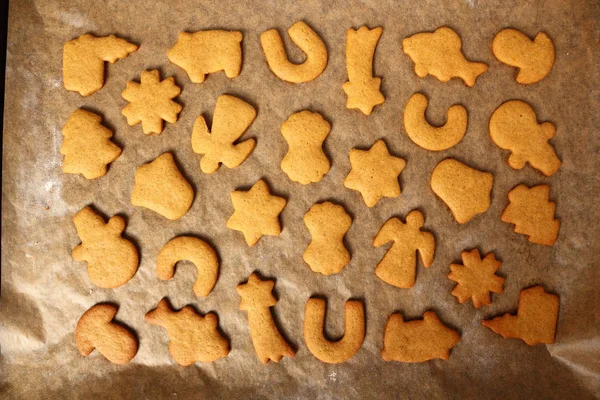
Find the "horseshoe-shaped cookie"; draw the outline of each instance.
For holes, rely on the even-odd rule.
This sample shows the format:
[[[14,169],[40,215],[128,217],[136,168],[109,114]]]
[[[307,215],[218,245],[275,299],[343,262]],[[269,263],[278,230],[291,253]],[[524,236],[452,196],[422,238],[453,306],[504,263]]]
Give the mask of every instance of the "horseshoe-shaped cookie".
[[[307,24],[303,21],[298,21],[289,28],[288,33],[293,42],[306,54],[306,60],[300,64],[296,64],[289,61],[287,55],[282,38],[276,29],[271,29],[262,33],[260,38],[262,47],[271,71],[278,77],[286,82],[299,83],[308,82],[318,77],[324,70],[327,64],[328,57],[327,50],[324,43],[316,32]]]
[[[194,237],[184,236],[179,236],[169,241],[161,250],[158,256],[157,263],[157,271],[158,277],[162,280],[168,280],[174,277],[176,263],[183,260],[188,260],[195,264],[198,271],[197,278],[193,286],[194,293],[200,297],[207,296],[212,290],[217,280],[219,267],[217,255],[212,247],[202,240]]]
[[[428,104],[428,100],[426,96],[420,93],[414,93],[406,104],[404,115],[404,123],[405,129],[410,139],[422,148],[433,151],[440,151],[448,149],[460,142],[465,134],[467,127],[467,110],[462,106],[455,104],[448,109],[446,123],[439,127],[430,125],[427,120],[425,114]]]

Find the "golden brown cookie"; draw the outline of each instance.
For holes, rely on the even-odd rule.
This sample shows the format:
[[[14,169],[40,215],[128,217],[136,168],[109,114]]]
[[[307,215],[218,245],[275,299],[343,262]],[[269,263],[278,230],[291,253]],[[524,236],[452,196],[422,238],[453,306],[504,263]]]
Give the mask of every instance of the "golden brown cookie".
[[[508,194],[509,204],[502,213],[501,220],[515,225],[514,232],[527,235],[530,242],[549,246],[554,244],[557,238],[560,227],[560,221],[554,218],[555,214],[556,204],[549,200],[550,187],[547,185],[540,185],[530,188],[525,185],[521,184],[512,189]]]
[[[104,81],[104,62],[114,63],[118,60],[126,57],[131,53],[137,50],[138,46],[125,40],[112,35],[103,37],[96,37],[90,34],[85,34],[77,38],[66,42],[63,49],[63,80],[64,86],[67,90],[79,92],[83,96],[88,96],[102,88]]]
[[[122,97],[129,102],[121,112],[126,118],[129,125],[134,126],[141,122],[144,134],[161,133],[163,129],[163,120],[174,124],[178,118],[178,114],[182,111],[182,106],[172,100],[180,94],[181,90],[175,83],[174,76],[161,81],[159,70],[151,70],[141,72],[140,83],[132,81],[127,82],[126,88],[122,93]]]
[[[349,81],[343,84],[343,89],[348,97],[346,107],[350,109],[358,109],[366,115],[370,115],[374,107],[383,103],[386,100],[380,90],[381,78],[377,77],[373,77],[373,61],[375,50],[383,29],[379,27],[370,30],[365,25],[356,30],[351,28],[347,30],[346,41],[346,65]]]
[[[277,300],[272,293],[275,283],[273,280],[261,280],[255,272],[249,278],[246,284],[241,284],[236,287],[236,290],[241,297],[240,310],[247,310],[251,338],[258,357],[261,363],[266,364],[270,360],[277,362],[284,356],[289,357],[294,357],[295,353],[294,349],[288,344],[279,331],[276,326],[271,313],[270,308],[276,304]]]
[[[192,187],[179,170],[171,153],[167,152],[162,154],[154,160],[137,168],[135,176],[135,183],[132,194],[131,200],[133,205],[148,208],[171,220],[175,220],[185,215],[191,206],[194,198],[194,191]]]
[[[384,361],[396,361],[408,363],[416,363],[438,358],[446,361],[449,357],[449,351],[460,341],[460,335],[455,331],[445,326],[439,319],[436,313],[432,311],[426,311],[423,316],[423,320],[405,321],[401,313],[395,313],[390,316],[384,334],[384,346],[381,353]]]
[[[479,251],[476,249],[469,251],[463,251],[461,255],[462,259],[464,265],[456,264],[450,264],[451,273],[447,276],[457,284],[452,291],[452,295],[456,297],[461,304],[465,304],[470,298],[475,308],[479,308],[483,305],[491,305],[490,293],[503,293],[503,289],[505,278],[495,274],[500,267],[502,263],[496,259],[493,253],[488,253],[482,261]]]
[[[450,28],[446,27],[442,27],[433,32],[419,33],[404,39],[402,43],[404,53],[408,55],[415,64],[415,72],[419,77],[423,78],[430,74],[434,76],[442,82],[446,82],[455,77],[461,78],[467,86],[471,87],[475,85],[477,77],[487,71],[488,67],[485,63],[481,63],[468,61],[462,53],[462,42],[458,34]]]
[[[201,297],[209,295],[217,281],[219,270],[219,264],[217,255],[211,246],[199,238],[188,236],[180,236],[170,240],[161,250],[158,255],[157,262],[157,275],[162,280],[168,280],[174,277],[176,264],[180,261],[185,260],[191,261],[197,267],[197,277],[193,286],[194,294]]]
[[[309,350],[315,357],[324,362],[332,364],[340,363],[349,359],[359,351],[364,340],[365,332],[365,319],[364,304],[360,301],[347,300],[345,304],[345,329],[343,337],[335,341],[331,341],[326,338],[324,333],[324,329],[326,309],[326,303],[324,299],[318,298],[309,298],[306,302],[304,324],[304,336],[306,344]]]
[[[508,313],[490,320],[483,320],[482,325],[487,327],[496,333],[501,335],[505,338],[516,338],[521,339],[529,345],[533,346],[539,343],[550,344],[554,343],[559,309],[559,296],[546,292],[542,286],[534,286],[520,292],[517,315],[512,315]]]
[[[419,210],[413,210],[407,215],[405,224],[400,218],[391,218],[380,229],[373,242],[374,246],[379,247],[394,242],[377,266],[375,272],[380,279],[389,284],[401,288],[411,288],[415,282],[417,259],[416,255],[419,251],[423,265],[428,268],[433,262],[435,251],[435,239],[431,233],[421,229],[424,223],[424,216]]]
[[[242,52],[241,43],[243,36],[241,32],[237,31],[213,30],[204,30],[192,33],[186,32],[181,32],[178,37],[178,41],[167,53],[169,61],[184,69],[193,83],[203,83],[207,74],[223,71],[229,79],[239,76],[242,65]]]
[[[303,259],[313,271],[326,275],[338,273],[350,262],[351,257],[349,252],[344,245],[343,238],[350,227],[352,223],[352,219],[346,212],[343,206],[334,204],[330,202],[323,202],[312,206],[310,210],[304,215],[304,221],[311,235],[311,240],[303,255]]]
[[[60,150],[64,157],[62,169],[64,173],[81,174],[88,179],[94,179],[105,175],[107,171],[107,165],[117,159],[121,153],[121,148],[110,140],[113,135],[112,131],[101,124],[102,117],[94,113],[81,109],[77,109],[71,115],[62,129],[62,133],[64,137]]]
[[[561,166],[561,162],[548,140],[554,137],[556,130],[554,125],[549,122],[538,123],[534,109],[527,103],[517,100],[512,100],[504,103],[494,111],[489,123],[489,129],[492,140],[498,147],[512,151],[507,162],[513,169],[521,169],[527,163],[547,176],[553,175]]]
[[[434,126],[429,124],[425,115],[428,104],[428,100],[426,96],[420,93],[415,93],[410,98],[406,105],[404,115],[404,126],[408,136],[414,143],[427,150],[436,151],[440,151],[448,149],[459,143],[466,133],[468,117],[467,116],[467,110],[462,106],[455,104],[448,109],[446,123],[441,126]]]
[[[250,190],[246,191],[234,191],[230,194],[234,209],[234,212],[227,222],[228,228],[242,232],[248,246],[254,246],[263,235],[274,236],[278,236],[281,231],[281,226],[279,220],[279,215],[282,211],[287,203],[286,199],[277,196],[271,195],[268,184],[263,180],[258,180]]]
[[[319,113],[304,110],[293,114],[281,125],[281,132],[288,144],[289,149],[281,162],[281,168],[288,176],[293,181],[303,184],[307,184],[320,181],[330,168],[330,163],[322,148],[323,142],[330,132],[331,126]]]
[[[221,95],[217,100],[213,117],[212,132],[208,129],[204,116],[199,116],[195,121],[191,138],[193,152],[203,155],[200,162],[201,170],[205,173],[212,173],[218,170],[221,163],[230,168],[235,168],[245,161],[253,150],[256,143],[255,139],[249,139],[239,143],[235,143],[252,123],[256,117],[256,111],[251,105],[236,97],[228,95]]]
[[[317,33],[307,24],[303,21],[298,21],[289,28],[288,33],[291,39],[306,55],[306,60],[300,64],[294,64],[288,60],[283,41],[279,33],[276,29],[271,29],[262,33],[260,37],[262,47],[269,66],[271,70],[276,76],[285,81],[293,83],[301,83],[310,81],[318,77],[324,70],[327,64],[328,56],[325,45]]]
[[[212,362],[227,356],[230,350],[229,342],[220,334],[218,327],[218,317],[212,311],[203,316],[192,307],[188,305],[177,311],[172,308],[167,299],[163,298],[155,309],[148,312],[144,317],[149,324],[161,326],[166,330],[169,337],[169,350],[173,359],[181,365],[188,366],[196,362]]]
[[[85,207],[72,218],[81,242],[72,252],[72,256],[75,260],[88,263],[88,274],[92,283],[101,288],[115,288],[123,285],[129,281],[137,271],[139,263],[138,251],[133,243],[121,236],[126,226],[124,218],[115,215],[106,223],[103,217],[99,215],[90,207]]]
[[[472,168],[454,159],[449,158],[440,162],[435,168],[432,173],[430,184],[435,194],[443,200],[450,209],[456,221],[461,224],[465,223],[478,214],[486,212],[490,206],[491,200],[491,192],[493,184],[493,175],[489,173],[480,171]]]
[[[369,208],[375,206],[381,198],[386,197],[392,198],[397,197],[401,194],[401,190],[398,180],[399,175],[405,167],[406,163],[404,159],[393,156],[390,154],[384,141],[380,139],[368,150],[352,149],[349,153],[350,162],[352,166],[351,170],[344,180],[344,186],[350,189],[359,191],[365,203]]]
[[[75,332],[75,339],[78,350],[84,356],[88,356],[95,348],[111,362],[115,364],[124,364],[129,362],[137,353],[138,345],[135,335],[128,329],[122,325],[112,322],[119,308],[110,304],[97,304],[85,312],[78,321]]]
[[[533,40],[530,40],[528,36],[517,30],[508,28],[510,29],[504,29],[497,33],[492,44],[492,51],[496,58],[503,63],[518,68],[518,73],[516,77],[517,82],[521,84],[533,84],[543,79],[552,69],[555,59],[555,49],[552,41],[546,33],[540,31]]]

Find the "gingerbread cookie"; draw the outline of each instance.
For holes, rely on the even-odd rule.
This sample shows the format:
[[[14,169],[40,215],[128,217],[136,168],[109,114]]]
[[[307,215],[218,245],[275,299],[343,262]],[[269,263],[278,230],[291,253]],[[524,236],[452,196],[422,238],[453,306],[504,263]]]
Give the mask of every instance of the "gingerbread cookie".
[[[505,338],[516,338],[521,339],[529,345],[533,346],[539,343],[550,344],[554,343],[559,309],[559,296],[546,292],[542,286],[534,286],[520,292],[517,315],[512,315],[508,313],[490,320],[483,320],[482,325],[487,327],[496,333],[501,335]]]
[[[179,34],[177,43],[167,52],[169,61],[184,69],[193,83],[203,83],[207,74],[223,71],[229,79],[239,76],[242,65],[242,52],[241,43],[243,36],[241,32],[237,31],[213,30],[205,30],[192,33],[183,32]]]
[[[300,64],[294,64],[288,60],[283,41],[279,33],[276,29],[271,29],[262,33],[260,37],[261,44],[268,64],[271,70],[276,76],[285,81],[293,83],[301,83],[310,81],[318,77],[324,70],[327,64],[328,57],[325,45],[317,33],[307,24],[303,21],[298,21],[289,28],[288,33],[291,39],[306,55],[306,60]]]
[[[178,114],[182,111],[182,106],[172,100],[180,94],[181,90],[175,83],[174,76],[161,81],[159,70],[153,70],[151,71],[143,71],[141,74],[140,83],[132,81],[127,82],[126,88],[122,93],[122,97],[129,102],[121,112],[126,118],[129,125],[134,126],[141,122],[144,134],[161,133],[163,129],[163,120],[174,124],[178,118]]]
[[[560,227],[560,221],[554,218],[555,214],[556,204],[549,200],[550,187],[547,185],[540,185],[530,188],[525,185],[521,184],[512,189],[508,194],[509,204],[502,213],[501,220],[515,225],[514,232],[527,235],[530,242],[549,246],[554,244],[557,238]]]
[[[556,130],[554,125],[549,122],[538,123],[534,109],[527,103],[517,100],[512,100],[504,103],[494,111],[489,123],[489,129],[492,140],[499,148],[512,151],[507,162],[513,169],[522,169],[527,162],[534,168],[540,171],[546,176],[551,176],[560,168],[561,162],[548,140],[554,137]]]
[[[99,215],[90,207],[85,207],[73,217],[77,233],[82,242],[72,251],[72,257],[77,261],[88,263],[88,274],[92,283],[101,288],[115,288],[123,285],[129,281],[137,271],[139,263],[139,257],[138,252],[134,244],[121,236],[126,226],[124,218],[115,215],[106,223],[103,217]]]
[[[279,220],[279,215],[282,211],[287,203],[286,199],[277,196],[271,195],[268,184],[263,180],[258,180],[250,190],[246,191],[234,191],[230,194],[234,209],[234,212],[227,222],[228,228],[242,232],[248,246],[254,246],[263,235],[274,236],[278,236],[281,231],[281,226]]]
[[[167,244],[166,243],[158,254],[157,263],[157,275],[162,280],[168,280],[174,277],[176,264],[180,261],[185,260],[191,261],[197,267],[197,277],[193,287],[194,293],[198,296],[203,297],[209,295],[217,281],[219,269],[219,264],[217,256],[213,248],[208,244],[202,240],[194,237],[186,236],[180,236],[170,240]]]
[[[451,349],[459,342],[460,336],[457,332],[445,326],[439,319],[436,313],[432,311],[428,311],[423,314],[423,319],[405,322],[401,313],[395,313],[390,316],[384,334],[384,346],[381,353],[384,361],[396,361],[408,363],[418,363],[437,358],[447,360]]]
[[[365,25],[356,30],[351,28],[347,30],[346,39],[346,65],[349,81],[343,84],[343,89],[348,97],[346,107],[349,109],[358,109],[366,115],[370,115],[374,107],[383,103],[386,100],[380,90],[381,78],[377,77],[373,77],[373,63],[374,53],[379,39],[383,31],[382,27],[378,27],[370,30]]]
[[[326,307],[325,300],[320,298],[309,298],[306,302],[304,324],[304,336],[306,344],[309,350],[315,357],[324,362],[332,364],[340,363],[349,359],[359,351],[364,340],[365,332],[365,319],[364,304],[360,301],[347,300],[345,304],[345,329],[343,337],[335,341],[330,341],[325,337],[324,330]]]
[[[113,135],[112,131],[101,124],[102,117],[94,113],[81,109],[77,109],[71,115],[62,130],[64,138],[60,151],[65,156],[62,168],[63,172],[73,174],[81,174],[88,179],[94,179],[105,175],[107,171],[107,165],[117,159],[121,153],[121,148],[110,140]]]
[[[468,61],[462,53],[462,42],[458,34],[450,28],[446,27],[442,27],[433,32],[419,33],[403,40],[402,44],[404,53],[408,55],[415,64],[415,72],[419,77],[423,78],[430,74],[434,76],[442,82],[446,82],[455,77],[461,78],[467,86],[471,87],[475,84],[477,77],[487,71],[488,67],[485,63],[481,63]]]
[[[135,336],[129,329],[118,323],[112,322],[119,308],[110,304],[97,304],[84,313],[78,321],[75,332],[75,337],[76,345],[81,355],[88,356],[95,348],[111,362],[115,364],[126,364],[136,355],[138,347],[137,340]]]
[[[219,332],[217,315],[211,312],[203,316],[197,312],[193,307],[188,305],[177,311],[173,310],[167,299],[163,298],[155,309],[149,312],[145,316],[146,321],[151,324],[160,326],[166,329],[169,340],[169,350],[172,357],[179,365],[188,366],[196,362],[212,362],[227,356],[230,350],[229,343]]]
[[[380,279],[389,284],[401,288],[411,288],[415,282],[417,257],[419,251],[423,265],[427,268],[433,263],[435,248],[435,237],[430,233],[421,229],[424,223],[424,216],[419,210],[413,210],[407,215],[405,224],[400,218],[391,218],[382,226],[373,242],[373,246],[380,247],[385,245],[392,241],[392,245],[377,266],[375,272]]]
[[[470,299],[471,299],[475,308],[479,308],[483,305],[491,305],[490,293],[503,293],[503,289],[505,278],[495,274],[500,267],[502,263],[496,259],[493,253],[488,253],[482,261],[479,251],[476,249],[469,251],[463,251],[461,255],[462,259],[464,265],[456,264],[450,264],[451,273],[447,277],[458,283],[452,291],[452,295],[456,297],[462,305]]]
[[[521,84],[533,84],[543,79],[552,69],[555,59],[555,49],[552,41],[546,33],[540,31],[536,36],[533,41],[526,35],[519,31],[514,29],[504,29],[496,34],[492,44],[492,51],[496,58],[503,63],[518,68],[518,73],[516,77],[517,82]]]
[[[304,221],[312,237],[311,241],[303,254],[303,258],[313,271],[326,275],[338,273],[350,262],[351,257],[349,252],[344,245],[343,238],[350,227],[352,223],[352,219],[346,212],[343,206],[334,204],[330,202],[323,202],[312,206],[310,210],[304,215]]]
[[[281,168],[288,176],[293,181],[303,184],[307,184],[320,181],[330,168],[330,163],[322,148],[323,142],[328,135],[331,129],[331,125],[318,113],[305,110],[293,114],[281,125],[281,132],[288,144],[289,149],[281,162]]]
[[[178,219],[187,213],[192,204],[194,197],[194,191],[192,187],[179,170],[171,153],[167,152],[162,154],[154,160],[137,168],[135,176],[135,183],[132,194],[131,200],[133,205],[144,207],[156,212],[165,217],[172,220]]]
[[[468,117],[467,116],[467,110],[463,107],[456,104],[450,107],[447,112],[446,123],[441,126],[434,126],[429,124],[425,115],[428,104],[428,100],[426,96],[420,93],[415,93],[410,98],[406,105],[404,115],[404,126],[408,136],[417,145],[427,150],[436,151],[447,150],[460,142],[466,133]]]
[[[114,63],[118,60],[126,57],[130,54],[138,49],[138,46],[125,40],[112,35],[103,37],[96,37],[90,34],[85,34],[77,38],[66,42],[63,49],[63,80],[64,86],[67,90],[79,92],[83,96],[88,96],[102,88],[104,81],[104,62]]]
[[[277,299],[273,296],[272,291],[276,282],[269,280],[261,280],[255,272],[249,278],[246,284],[241,284],[236,287],[236,290],[241,297],[240,310],[244,310],[248,312],[248,321],[253,344],[258,357],[261,363],[266,364],[270,360],[277,362],[284,356],[289,357],[294,357],[295,353],[294,349],[288,344],[279,331],[276,326],[271,313],[270,308],[277,303]]]
[[[398,180],[399,175],[405,167],[406,163],[404,159],[390,155],[390,154],[384,141],[380,139],[368,150],[352,149],[349,153],[350,162],[352,166],[351,170],[344,180],[344,186],[350,189],[360,192],[365,204],[369,207],[376,205],[381,198],[386,197],[392,198],[397,197],[401,194],[401,190]]]
[[[454,159],[449,158],[440,162],[435,168],[432,173],[430,184],[435,194],[443,200],[450,209],[456,221],[461,224],[465,223],[478,214],[486,212],[490,206],[491,200],[491,192],[493,184],[493,175],[489,173],[480,171],[472,168]]]
[[[213,116],[212,133],[208,128],[204,117],[200,116],[195,121],[191,138],[193,152],[203,155],[199,165],[204,173],[212,173],[218,170],[221,163],[230,168],[234,168],[240,165],[252,152],[256,143],[255,139],[249,139],[239,143],[235,143],[252,123],[256,117],[256,111],[251,105],[236,97],[228,95],[221,95],[217,100]]]

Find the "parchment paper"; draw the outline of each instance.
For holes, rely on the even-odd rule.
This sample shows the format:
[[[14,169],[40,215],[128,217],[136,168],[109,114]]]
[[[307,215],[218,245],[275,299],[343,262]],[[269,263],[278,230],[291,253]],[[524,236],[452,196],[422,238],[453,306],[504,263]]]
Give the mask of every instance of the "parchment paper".
[[[15,0],[10,3],[2,188],[2,288],[0,308],[1,379],[0,394],[2,398],[215,398],[442,398],[593,398],[600,392],[599,185],[597,174],[599,163],[599,6],[597,1],[422,1],[234,2],[212,1],[77,1]],[[108,217],[119,213],[128,219],[126,234],[142,252],[140,268],[130,283],[110,291],[91,285],[84,264],[73,261],[70,254],[79,241],[71,217],[88,203]],[[190,137],[194,119],[203,113],[211,122],[216,99],[223,92],[239,96],[256,107],[259,115],[244,137],[256,137],[258,147],[239,168],[206,175],[199,170],[199,156],[191,152]],[[490,141],[487,124],[494,109],[508,99],[522,99],[533,105],[540,121],[551,121],[558,129],[552,142],[564,164],[551,179],[528,167],[518,172],[507,166],[508,154]],[[144,323],[144,315],[166,295],[177,309],[191,303],[201,312],[215,311],[232,348],[228,358],[182,368],[171,360],[164,329]],[[406,291],[389,286],[376,277],[373,269],[387,249],[372,247],[372,239],[388,217],[405,215],[415,207],[423,212],[437,243],[435,261],[427,270],[419,263],[416,286]],[[101,114],[124,150],[105,177],[91,181],[61,172],[61,128],[73,110],[80,106]],[[392,312],[400,311],[408,318],[418,318],[431,309],[463,336],[448,359],[414,364],[386,363],[380,357],[385,323]],[[244,32],[242,75],[230,81],[223,73],[210,75],[204,84],[192,84],[184,71],[167,61],[166,51],[177,41],[178,32],[220,28]],[[461,34],[466,57],[490,65],[472,89],[457,80],[446,83],[416,77],[411,60],[400,51],[403,37],[447,25]],[[349,362],[327,366],[309,354],[302,337],[304,303],[313,294],[328,298],[327,332],[332,338],[343,334],[343,304],[349,297],[365,300],[368,331],[362,348]],[[105,87],[87,98],[62,87],[62,49],[64,42],[87,32],[99,35],[116,34],[140,45],[139,51],[107,67]],[[305,186],[291,182],[278,166],[288,147],[278,128],[290,114],[303,109],[321,112],[333,126],[324,146],[333,166],[321,182]],[[235,287],[255,270],[276,280],[277,304],[272,310],[283,332],[297,350],[297,357],[263,365],[257,361]],[[135,168],[166,151],[171,151],[197,193],[190,212],[175,222],[130,203]],[[303,57],[284,32],[298,19],[307,21],[323,38],[330,54],[326,71],[313,82],[294,86],[277,79],[268,69],[259,42],[260,32],[278,27],[294,61]],[[354,219],[346,238],[353,260],[340,274],[326,277],[312,272],[301,258],[310,236],[301,218],[313,203],[328,199],[343,204]],[[516,310],[520,290],[536,283],[561,296],[556,345],[530,347],[518,340],[506,340],[481,326],[481,319]],[[128,80],[138,80],[141,70],[159,68],[163,77],[174,76],[183,90],[178,100],[184,107],[177,124],[168,124],[160,136],[144,136],[140,126],[130,127],[120,112],[127,102],[120,96]],[[450,156],[495,175],[490,211],[459,226],[427,183],[435,164]],[[385,28],[375,55],[375,76],[382,76],[385,101],[369,118],[345,107],[346,97],[340,86],[347,80],[344,52],[346,29],[363,25]],[[137,332],[140,345],[136,357],[126,366],[111,365],[97,351],[85,359],[76,350],[73,332],[80,315],[97,302],[111,302],[120,306],[117,318]],[[402,196],[384,200],[371,209],[341,183],[350,169],[348,150],[368,147],[383,137],[392,152],[408,161],[400,177]],[[562,224],[558,241],[551,247],[532,244],[499,219],[511,187],[548,183]],[[283,230],[279,237],[265,237],[249,249],[240,233],[227,229],[225,223],[233,211],[229,193],[238,188],[246,189],[263,177],[275,193],[289,199],[281,218]],[[503,27],[514,27],[533,37],[539,31],[548,32],[556,45],[556,62],[550,75],[538,84],[522,87],[514,81],[515,70],[498,62],[491,53],[491,40]],[[173,281],[161,282],[154,271],[157,253],[168,240],[180,234],[196,234],[217,248],[221,263],[220,277],[209,298],[196,298],[191,290],[196,268],[182,262]],[[469,110],[467,136],[454,148],[438,153],[423,150],[409,140],[401,122],[406,100],[418,90],[430,97],[429,119],[442,125],[447,107],[459,102]],[[447,278],[450,263],[460,261],[460,251],[473,248],[494,252],[503,263],[499,273],[506,277],[505,294],[493,296],[493,305],[477,310],[470,304],[460,305],[450,293],[455,283]]]

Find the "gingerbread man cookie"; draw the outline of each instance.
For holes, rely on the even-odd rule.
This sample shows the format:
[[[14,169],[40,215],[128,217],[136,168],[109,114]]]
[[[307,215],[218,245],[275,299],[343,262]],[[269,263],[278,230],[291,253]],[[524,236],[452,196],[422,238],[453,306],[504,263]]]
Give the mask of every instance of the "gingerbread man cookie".
[[[463,251],[461,255],[462,259],[464,265],[456,264],[450,264],[451,273],[447,276],[457,284],[452,291],[452,295],[456,297],[462,305],[470,299],[471,299],[475,308],[479,308],[483,305],[491,305],[490,292],[497,293],[503,293],[504,278],[495,274],[502,263],[496,259],[493,253],[488,253],[482,261],[479,251],[476,249],[469,251]]]

